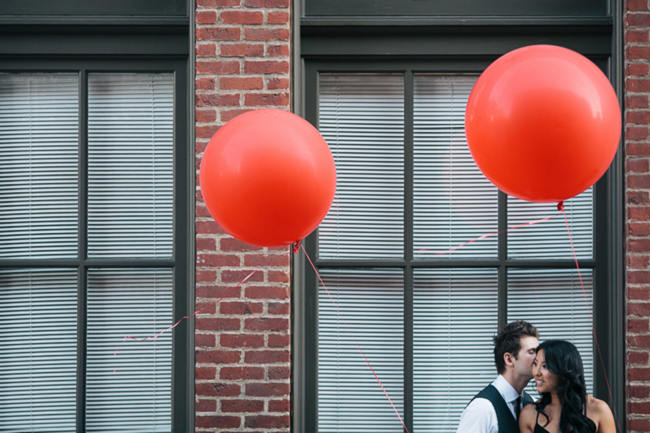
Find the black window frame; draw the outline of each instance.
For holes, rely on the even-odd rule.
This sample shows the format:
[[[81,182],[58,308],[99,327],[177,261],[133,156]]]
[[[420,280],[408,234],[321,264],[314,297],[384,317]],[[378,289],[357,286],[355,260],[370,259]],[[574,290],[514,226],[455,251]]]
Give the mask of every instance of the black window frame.
[[[522,17],[461,18],[419,17],[297,17],[293,22],[300,30],[295,37],[295,44],[300,47],[294,58],[298,80],[294,87],[295,110],[316,126],[318,122],[318,74],[322,72],[347,73],[405,73],[405,257],[412,257],[412,228],[407,225],[412,213],[412,123],[412,73],[479,73],[498,56],[517,47],[537,43],[545,43],[566,46],[587,55],[608,74],[619,97],[622,93],[622,1],[613,1],[609,17],[565,17],[558,19]],[[598,351],[594,345],[594,394],[609,403],[615,413],[621,432],[625,431],[624,264],[623,151],[621,146],[607,174],[594,186],[594,260],[580,260],[580,268],[595,268],[593,319],[609,383],[605,382]],[[319,280],[302,254],[296,254],[293,261],[292,326],[293,343],[292,354],[292,424],[296,433],[317,431],[317,309]],[[499,256],[497,260],[470,260],[458,259],[399,261],[381,261],[386,266],[405,268],[405,367],[404,420],[409,431],[413,431],[412,388],[412,268],[422,266],[499,266],[499,327],[504,326],[506,318],[506,269],[511,266],[558,267],[576,269],[572,260],[513,260],[503,256],[507,225],[505,193],[499,192]],[[322,260],[317,257],[317,233],[313,233],[304,243],[316,266],[374,267],[379,261],[367,260]]]
[[[188,17],[166,18],[73,17],[68,19],[57,17],[0,17],[0,72],[79,73],[79,124],[78,128],[79,162],[78,257],[74,259],[0,259],[0,268],[63,267],[77,267],[78,286],[77,373],[77,433],[85,433],[86,287],[86,270],[91,267],[107,267],[140,268],[163,267],[172,269],[173,288],[173,320],[178,320],[192,311],[194,304],[194,223],[194,149],[191,137],[191,103],[190,26]],[[174,133],[173,144],[174,166],[173,245],[171,258],[155,259],[87,258],[87,168],[88,73],[101,73],[172,73],[174,82]],[[194,432],[194,329],[189,322],[174,328],[172,338],[172,432]]]

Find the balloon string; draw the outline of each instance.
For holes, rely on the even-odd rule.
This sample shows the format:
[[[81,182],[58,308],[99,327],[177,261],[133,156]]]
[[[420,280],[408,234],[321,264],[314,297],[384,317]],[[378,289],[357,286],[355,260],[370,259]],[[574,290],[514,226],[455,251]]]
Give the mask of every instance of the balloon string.
[[[129,336],[129,335],[124,336],[119,346],[114,350],[113,354],[114,358],[117,357],[117,353],[125,343],[128,340],[139,342],[150,340],[154,340],[178,326],[183,320],[192,318],[201,313],[202,312],[198,309],[188,316],[184,316],[171,326],[161,331],[154,335],[141,338]],[[219,304],[226,297],[235,289],[240,287],[258,271],[252,271],[237,284],[226,291],[223,296],[216,301],[215,305]],[[114,367],[113,373],[116,373],[118,367]]]
[[[602,352],[600,347],[593,319],[593,314],[590,314],[590,318],[594,342],[596,347],[608,392],[612,406],[612,410],[615,418],[618,431],[622,431],[620,425],[619,420],[614,403],[614,400],[612,390],[610,386]],[[562,212],[567,230],[573,256],[577,271],[580,284],[587,309],[589,311],[591,310],[581,274],[572,236],[566,213],[562,201],[558,205],[558,209]]]
[[[408,433],[410,433],[407,427],[380,379],[373,368],[361,347],[355,340],[354,343],[364,359],[368,367],[374,376],[379,385],[393,410],[398,418],[404,429]],[[345,321],[340,312],[339,307],[330,292],[303,245],[298,246],[303,252],[333,305],[340,320]]]

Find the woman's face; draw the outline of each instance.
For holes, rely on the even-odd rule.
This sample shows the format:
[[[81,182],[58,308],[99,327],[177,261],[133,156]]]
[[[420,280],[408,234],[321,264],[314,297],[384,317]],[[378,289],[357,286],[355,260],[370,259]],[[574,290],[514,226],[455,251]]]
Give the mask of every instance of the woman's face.
[[[556,390],[559,380],[558,376],[547,369],[543,350],[539,350],[533,363],[533,375],[536,383],[537,389],[539,393],[548,393]]]

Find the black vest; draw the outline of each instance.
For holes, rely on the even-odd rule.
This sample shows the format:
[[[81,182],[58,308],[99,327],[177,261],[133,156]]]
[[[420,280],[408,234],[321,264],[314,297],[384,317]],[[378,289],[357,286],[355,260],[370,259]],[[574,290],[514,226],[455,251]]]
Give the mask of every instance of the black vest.
[[[513,416],[506,402],[496,388],[492,385],[489,385],[477,394],[474,398],[483,398],[489,400],[494,408],[497,416],[499,433],[520,433],[517,420]],[[535,401],[525,392],[522,393],[522,407]]]

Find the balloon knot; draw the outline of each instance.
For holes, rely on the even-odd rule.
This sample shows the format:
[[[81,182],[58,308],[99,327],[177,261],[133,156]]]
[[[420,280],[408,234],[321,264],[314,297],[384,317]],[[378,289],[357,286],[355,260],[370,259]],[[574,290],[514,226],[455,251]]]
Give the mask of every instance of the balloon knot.
[[[561,201],[559,202],[558,202],[557,206],[557,210],[559,211],[563,211],[564,209],[564,203],[565,202]]]
[[[292,251],[293,253],[297,253],[299,250],[301,246],[301,240],[299,240],[295,242],[292,247]]]

